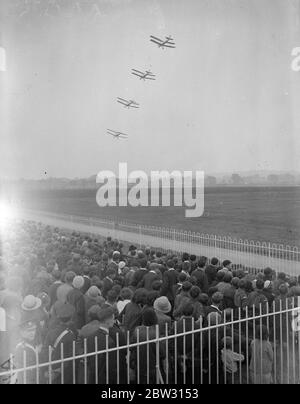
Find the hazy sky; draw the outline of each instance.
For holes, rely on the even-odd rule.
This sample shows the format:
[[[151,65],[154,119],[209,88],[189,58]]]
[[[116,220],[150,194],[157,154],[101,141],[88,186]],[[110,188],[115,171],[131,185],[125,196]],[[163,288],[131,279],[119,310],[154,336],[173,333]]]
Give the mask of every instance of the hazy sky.
[[[0,71],[0,176],[34,178],[50,176],[83,177],[94,174],[103,169],[117,170],[118,162],[128,162],[129,169],[153,170],[166,169],[190,170],[201,169],[207,172],[259,170],[300,170],[300,72],[291,71],[292,49],[300,46],[300,0],[125,0],[99,1],[101,14],[93,19],[84,12],[67,14],[62,10],[58,16],[41,16],[31,13],[13,15],[9,7],[15,0],[0,0],[2,7],[0,26],[0,45],[6,49],[6,72]],[[172,34],[176,43],[176,49],[161,50],[148,40],[151,34],[161,37]],[[129,73],[132,68],[144,70],[151,69],[157,76],[157,80],[144,82]],[[138,110],[126,110],[115,101],[117,96],[136,100],[142,107]],[[106,128],[121,130],[129,135],[129,140],[117,141],[106,134]]]

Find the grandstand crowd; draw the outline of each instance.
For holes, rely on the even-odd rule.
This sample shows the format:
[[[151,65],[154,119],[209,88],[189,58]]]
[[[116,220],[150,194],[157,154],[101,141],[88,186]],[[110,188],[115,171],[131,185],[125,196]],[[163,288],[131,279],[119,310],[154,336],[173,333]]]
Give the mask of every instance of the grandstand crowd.
[[[299,280],[268,268],[250,273],[227,260],[220,262],[218,258],[197,257],[188,253],[176,254],[123,244],[109,237],[103,241],[96,237],[63,230],[34,222],[24,221],[10,226],[0,244],[0,372],[13,367],[17,369],[56,360],[117,347],[109,352],[74,360],[43,367],[38,371],[34,368],[17,374],[16,383],[127,383],[186,382],[221,383],[241,382],[241,368],[247,364],[251,383],[275,383],[273,372],[275,344],[287,344],[291,334],[290,314],[283,311],[292,307],[300,293]],[[132,344],[176,334],[180,337],[127,347],[128,343]],[[237,329],[233,321],[257,315],[256,320],[239,324]],[[219,331],[218,324],[226,324]],[[280,311],[284,313],[265,316]],[[1,383],[8,382],[4,376]]]

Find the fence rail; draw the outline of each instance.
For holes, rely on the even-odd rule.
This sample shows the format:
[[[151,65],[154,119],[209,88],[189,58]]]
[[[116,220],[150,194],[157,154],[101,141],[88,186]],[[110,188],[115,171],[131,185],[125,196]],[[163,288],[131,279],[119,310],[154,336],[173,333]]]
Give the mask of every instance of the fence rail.
[[[262,306],[225,312],[220,320],[213,322],[208,316],[208,324],[203,325],[201,317],[198,321],[187,317],[173,323],[172,327],[165,326],[139,327],[134,332],[125,334],[121,329],[106,335],[93,335],[87,339],[59,345],[56,355],[56,359],[52,359],[53,349],[45,347],[46,356],[35,350],[34,361],[25,351],[18,363],[12,354],[7,362],[7,370],[0,372],[0,383],[40,384],[130,384],[240,384],[265,384],[269,383],[300,384],[300,351],[299,330],[300,308],[296,300],[290,299],[272,303],[270,312]]]
[[[247,268],[255,268],[260,269],[270,265],[276,272],[283,271],[296,276],[300,275],[300,249],[294,246],[249,240],[235,239],[228,236],[221,236],[185,231],[174,228],[169,228],[144,225],[133,223],[89,217],[57,214],[49,212],[39,211],[24,211],[24,216],[33,219],[79,231],[83,231],[104,236],[109,236],[124,241],[135,243],[140,246],[146,245],[169,252],[186,252],[196,254],[197,256],[204,255],[210,258],[215,256],[222,260],[229,259],[236,264],[240,264]]]

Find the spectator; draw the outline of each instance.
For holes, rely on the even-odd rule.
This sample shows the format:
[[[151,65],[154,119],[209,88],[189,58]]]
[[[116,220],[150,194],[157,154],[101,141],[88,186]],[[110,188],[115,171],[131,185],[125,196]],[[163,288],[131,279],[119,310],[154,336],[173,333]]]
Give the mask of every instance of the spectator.
[[[84,280],[82,276],[76,276],[73,280],[72,284],[73,286],[72,290],[70,290],[67,296],[67,302],[74,306],[75,311],[74,314],[73,320],[77,329],[78,329],[82,328],[85,323],[85,319],[86,315],[85,310],[85,302],[84,297],[81,291],[81,289],[84,285]]]
[[[174,290],[174,285],[177,284],[178,280],[178,273],[174,268],[174,263],[171,259],[167,261],[167,270],[163,275],[163,281],[161,289],[161,295],[167,297],[173,308],[175,299]]]
[[[274,356],[272,346],[268,339],[269,338],[267,326],[263,325],[260,327],[255,329],[255,338],[252,342],[250,348],[251,352],[250,371],[250,376],[252,384],[272,384],[272,374],[273,362]]]
[[[64,283],[57,288],[57,300],[63,303],[66,303],[67,301],[67,296],[69,292],[73,290],[73,286],[72,285],[74,277],[75,279],[76,274],[72,271],[68,271],[65,275],[65,283]]]
[[[131,367],[135,373],[135,381],[139,384],[156,384],[157,382],[162,380],[163,361],[165,357],[165,344],[161,343],[159,345],[159,363],[157,363],[157,352],[156,343],[148,343],[131,349]],[[154,310],[148,307],[142,314],[142,324],[135,330],[131,340],[132,343],[147,341],[150,341],[158,337],[158,320]]]
[[[160,336],[161,335],[165,335],[166,333],[166,324],[167,326],[168,331],[169,331],[171,327],[171,318],[168,314],[171,312],[172,308],[170,303],[167,297],[163,296],[161,296],[156,299],[153,304],[153,308],[154,308],[156,314],[159,327]]]
[[[196,287],[197,285],[203,293],[204,291],[204,293],[208,291],[208,280],[203,266],[204,266],[205,261],[200,259],[198,262],[198,267],[192,272],[191,276],[197,279]]]
[[[208,282],[208,286],[212,286],[210,285],[215,281],[217,272],[218,272],[219,266],[219,260],[215,257],[211,259],[211,263],[205,267],[205,273],[207,277]]]

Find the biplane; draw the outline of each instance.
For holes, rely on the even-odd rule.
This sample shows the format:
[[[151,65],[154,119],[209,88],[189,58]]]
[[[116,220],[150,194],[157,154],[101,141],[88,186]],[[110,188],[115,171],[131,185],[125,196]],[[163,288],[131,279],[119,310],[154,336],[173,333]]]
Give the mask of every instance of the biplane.
[[[117,98],[117,102],[123,105],[124,105],[124,107],[129,109],[130,108],[139,108],[139,104],[133,100],[126,100],[119,97]]]
[[[132,74],[138,76],[142,81],[142,78],[145,82],[146,78],[148,80],[155,80],[155,75],[150,71],[143,72],[135,69],[132,69]]]
[[[165,47],[168,48],[175,48],[175,44],[173,38],[170,36],[166,36],[164,41],[161,39],[151,35],[150,37],[150,41],[156,44],[160,48],[164,49]]]
[[[128,137],[128,135],[124,133],[117,131],[109,129],[107,129],[107,134],[111,135],[112,136],[116,139],[127,139]]]

